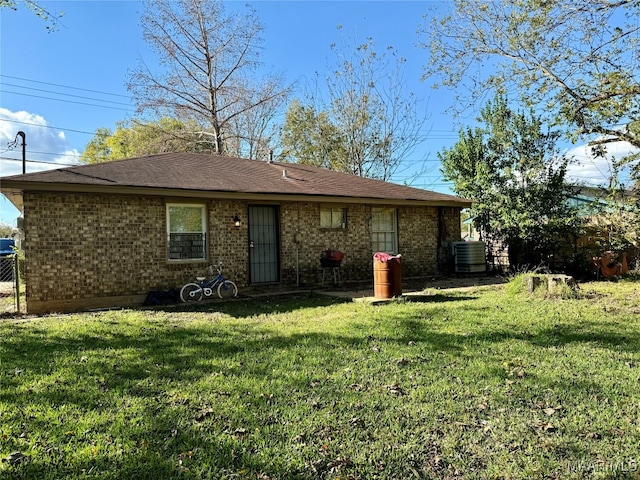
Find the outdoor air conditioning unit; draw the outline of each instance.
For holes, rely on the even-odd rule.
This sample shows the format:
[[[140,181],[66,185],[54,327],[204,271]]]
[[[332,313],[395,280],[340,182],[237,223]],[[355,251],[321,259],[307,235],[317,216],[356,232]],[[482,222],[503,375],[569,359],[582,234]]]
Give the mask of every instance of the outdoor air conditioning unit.
[[[462,241],[462,242],[453,242],[453,248],[455,260],[455,273],[472,273],[485,272],[486,270],[485,243],[480,241]]]

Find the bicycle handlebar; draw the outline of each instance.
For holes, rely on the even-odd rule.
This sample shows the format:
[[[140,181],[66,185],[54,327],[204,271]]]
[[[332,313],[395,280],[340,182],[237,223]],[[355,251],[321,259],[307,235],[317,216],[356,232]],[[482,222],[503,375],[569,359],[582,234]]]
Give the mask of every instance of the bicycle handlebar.
[[[213,274],[213,269],[215,269],[220,275],[222,272],[222,263],[221,261],[216,264],[211,264],[209,267],[209,272],[212,276]]]

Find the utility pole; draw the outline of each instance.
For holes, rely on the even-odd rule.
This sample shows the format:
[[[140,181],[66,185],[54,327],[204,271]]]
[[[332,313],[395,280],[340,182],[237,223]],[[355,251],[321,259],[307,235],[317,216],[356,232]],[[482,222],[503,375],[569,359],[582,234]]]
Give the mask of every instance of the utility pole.
[[[22,173],[25,174],[26,172],[26,136],[25,132],[21,131],[19,131],[16,136],[21,136],[22,140]]]
[[[7,143],[7,148],[12,150],[18,146],[18,137],[22,137],[22,174],[27,173],[27,135],[23,131],[19,131],[16,135],[16,139],[12,142]]]
[[[22,173],[25,174],[26,172],[26,134],[22,131],[17,132],[14,142],[8,142],[8,149],[12,149],[18,146],[18,137],[21,137],[22,143],[21,141],[22,151]]]

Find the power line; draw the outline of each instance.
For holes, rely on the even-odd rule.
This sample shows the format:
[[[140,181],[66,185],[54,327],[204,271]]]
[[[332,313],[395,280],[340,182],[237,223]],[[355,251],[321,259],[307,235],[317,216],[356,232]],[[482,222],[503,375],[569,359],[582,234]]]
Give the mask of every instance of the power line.
[[[30,91],[34,91],[53,94],[56,95],[60,95],[69,97],[95,101],[111,104],[118,105],[130,106],[130,104],[128,103],[112,101],[113,100],[104,100],[99,98],[83,96],[84,95],[76,95],[49,90],[36,88],[25,86],[9,83],[1,83],[0,85],[12,87],[16,88],[27,89]],[[29,95],[25,93],[15,92],[7,92],[22,95]],[[50,98],[54,100],[58,100],[60,99]]]
[[[84,102],[72,101],[73,100],[60,99],[42,96],[23,93],[4,90],[3,93],[13,94],[35,98],[37,98],[55,101],[59,101],[63,102],[95,107],[101,108],[105,108],[114,110],[118,110],[127,112],[131,112],[134,110],[115,107],[113,107],[106,105],[93,104]]]
[[[80,155],[78,155],[70,153],[69,154],[52,152],[28,151],[32,155],[47,155],[51,156],[72,157],[76,157],[74,156],[80,157]]]
[[[130,99],[131,97],[126,95],[111,93],[107,92],[76,87],[47,82],[35,80],[12,76],[10,75],[0,74],[0,77],[29,82],[46,85],[76,90],[99,94],[119,97],[126,98]]]
[[[51,162],[32,160],[26,160],[27,163],[32,163],[61,166],[77,166],[80,164],[76,164],[57,162]],[[22,160],[20,159],[1,156],[0,155],[0,160],[5,161],[9,161],[22,162]]]
[[[95,132],[91,132],[72,129],[60,127],[57,127],[49,125],[45,125],[28,122],[18,121],[19,120],[4,119],[0,118],[0,121],[4,121],[24,125],[33,126],[54,129],[69,132],[93,135],[95,134]]]

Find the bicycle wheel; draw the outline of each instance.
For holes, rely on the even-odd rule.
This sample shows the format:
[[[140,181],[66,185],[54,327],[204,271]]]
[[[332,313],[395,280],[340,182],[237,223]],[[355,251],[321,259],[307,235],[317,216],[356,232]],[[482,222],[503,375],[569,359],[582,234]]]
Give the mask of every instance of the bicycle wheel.
[[[189,302],[198,301],[202,299],[203,295],[203,290],[201,286],[195,283],[188,283],[181,288],[180,293],[180,297],[183,302]]]
[[[225,280],[219,284],[218,289],[218,296],[223,299],[227,298],[236,297],[238,293],[238,290],[236,285],[233,281]]]

